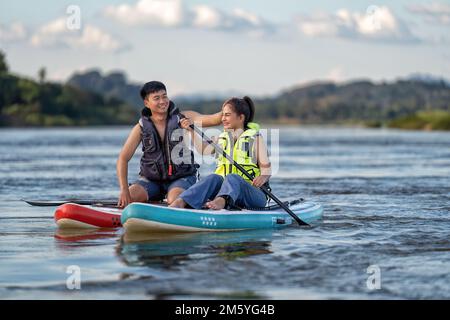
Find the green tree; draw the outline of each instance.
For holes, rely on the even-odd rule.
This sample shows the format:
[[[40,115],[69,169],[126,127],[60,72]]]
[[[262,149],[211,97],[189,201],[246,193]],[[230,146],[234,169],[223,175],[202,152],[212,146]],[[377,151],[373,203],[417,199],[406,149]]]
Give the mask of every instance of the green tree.
[[[46,69],[45,67],[41,67],[38,72],[39,83],[42,84],[45,82],[46,78],[46,73],[47,75]]]
[[[0,49],[0,74],[7,73],[8,73],[8,66],[6,62],[5,54]]]

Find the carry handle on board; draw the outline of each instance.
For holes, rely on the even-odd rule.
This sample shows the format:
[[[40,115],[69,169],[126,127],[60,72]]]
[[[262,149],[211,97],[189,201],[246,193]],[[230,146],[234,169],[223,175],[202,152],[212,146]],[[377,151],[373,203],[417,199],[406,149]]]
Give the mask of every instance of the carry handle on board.
[[[239,164],[234,161],[221,147],[212,141],[209,137],[205,135],[203,131],[199,129],[193,124],[189,125],[196,133],[200,135],[202,139],[206,141],[209,144],[213,146],[217,153],[222,155],[248,178],[252,181],[253,177]],[[291,210],[282,202],[275,196],[271,192],[264,184],[260,188],[263,192],[273,200],[282,208],[300,225],[304,225],[310,226],[302,220]],[[187,118],[183,114],[179,114],[180,119]]]

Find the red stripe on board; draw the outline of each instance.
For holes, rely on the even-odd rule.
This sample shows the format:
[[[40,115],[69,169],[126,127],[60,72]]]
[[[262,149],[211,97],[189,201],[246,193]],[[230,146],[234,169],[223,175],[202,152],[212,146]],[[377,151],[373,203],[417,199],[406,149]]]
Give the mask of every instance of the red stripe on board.
[[[120,215],[101,211],[101,209],[95,209],[81,205],[69,203],[61,205],[57,208],[54,215],[55,221],[57,221],[64,218],[82,222],[88,224],[98,227],[103,228],[116,228],[121,227]]]

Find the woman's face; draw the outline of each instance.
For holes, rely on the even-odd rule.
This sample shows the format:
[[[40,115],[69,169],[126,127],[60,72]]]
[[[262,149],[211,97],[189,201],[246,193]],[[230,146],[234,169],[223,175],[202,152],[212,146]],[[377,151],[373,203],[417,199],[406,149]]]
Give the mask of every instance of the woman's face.
[[[222,123],[224,127],[224,129],[234,129],[243,128],[244,124],[244,120],[245,116],[241,114],[242,115],[238,115],[229,104],[227,104],[223,107],[222,112]]]

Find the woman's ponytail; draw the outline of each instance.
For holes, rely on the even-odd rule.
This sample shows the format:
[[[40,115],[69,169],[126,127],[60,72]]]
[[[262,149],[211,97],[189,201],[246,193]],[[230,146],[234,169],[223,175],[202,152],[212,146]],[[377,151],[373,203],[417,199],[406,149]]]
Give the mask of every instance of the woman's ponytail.
[[[247,104],[249,109],[249,115],[247,119],[246,118],[245,126],[246,128],[248,123],[253,121],[255,112],[255,107],[253,102],[251,98],[247,96],[244,96],[243,99]]]

